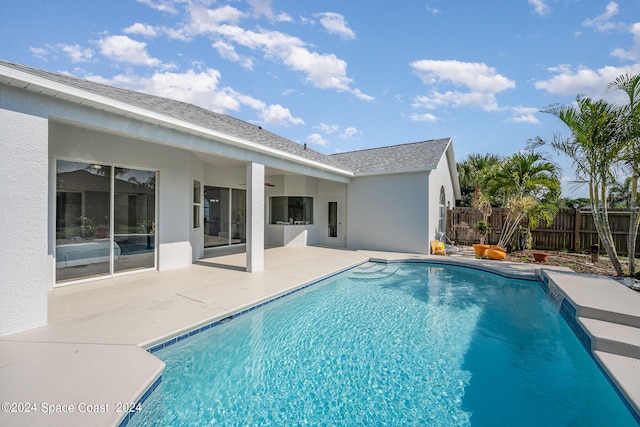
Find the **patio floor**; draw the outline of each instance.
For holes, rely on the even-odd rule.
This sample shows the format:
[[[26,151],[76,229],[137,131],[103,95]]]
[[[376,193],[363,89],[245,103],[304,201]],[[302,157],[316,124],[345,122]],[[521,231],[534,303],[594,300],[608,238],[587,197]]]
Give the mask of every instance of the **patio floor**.
[[[166,271],[135,274],[53,289],[49,296],[49,325],[40,328],[0,338],[0,402],[15,402],[14,408],[0,410],[0,426],[26,425],[107,426],[117,425],[123,417],[122,404],[135,402],[163,370],[165,364],[142,349],[189,330],[222,318],[305,284],[367,261],[427,258],[432,261],[469,265],[515,277],[534,278],[538,266],[471,259],[464,257],[438,257],[318,247],[279,247],[265,250],[265,271],[256,273],[244,272],[245,254],[237,254],[203,259],[189,267]],[[636,347],[640,352],[640,341],[633,341],[640,330],[640,323],[625,334],[633,338],[622,346],[624,351],[615,351],[615,342],[620,345],[618,320],[596,319],[603,324],[589,325],[594,331],[595,342],[605,347],[593,349],[602,364],[616,378],[637,409],[640,396],[640,353],[633,358]],[[581,276],[557,270],[554,280],[565,294],[580,291],[579,297],[570,298],[580,306],[601,305],[603,310],[586,312],[610,313],[617,310],[625,313],[624,322],[640,320],[640,295],[622,287],[613,300],[601,291],[613,281],[609,279],[592,279],[584,286],[576,286]]]

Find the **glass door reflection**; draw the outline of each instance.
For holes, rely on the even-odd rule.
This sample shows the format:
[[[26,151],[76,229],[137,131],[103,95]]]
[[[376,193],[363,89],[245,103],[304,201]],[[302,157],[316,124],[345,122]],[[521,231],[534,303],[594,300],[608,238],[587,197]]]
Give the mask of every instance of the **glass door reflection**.
[[[155,267],[155,186],[156,176],[155,172],[144,171],[131,169],[115,168],[114,179],[114,248],[118,248],[119,255],[114,256],[114,272],[118,272]]]
[[[57,164],[56,187],[56,280],[61,282],[110,274],[111,243],[110,238],[110,206],[111,166],[58,160]]]

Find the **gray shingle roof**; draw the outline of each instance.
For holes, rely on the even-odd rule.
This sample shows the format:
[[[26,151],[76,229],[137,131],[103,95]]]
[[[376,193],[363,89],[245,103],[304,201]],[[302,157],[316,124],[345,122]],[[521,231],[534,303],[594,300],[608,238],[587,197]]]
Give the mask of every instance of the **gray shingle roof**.
[[[450,142],[450,137],[441,139],[429,140],[420,142],[383,147],[336,154],[331,156],[348,169],[356,173],[380,173],[405,170],[430,169],[435,169]]]
[[[81,90],[135,107],[187,122],[191,124],[256,143],[303,158],[357,173],[364,173],[434,168],[442,156],[450,138],[330,155],[323,154],[257,126],[225,114],[217,113],[188,103],[120,88],[47,71],[0,59],[0,65]]]
[[[249,123],[225,114],[217,113],[188,103],[120,88],[26,66],[8,61],[0,60],[0,64],[20,71],[74,88],[82,90],[136,107],[188,122],[192,124],[257,143],[304,158],[337,167],[342,167],[331,156],[318,152],[288,139]]]

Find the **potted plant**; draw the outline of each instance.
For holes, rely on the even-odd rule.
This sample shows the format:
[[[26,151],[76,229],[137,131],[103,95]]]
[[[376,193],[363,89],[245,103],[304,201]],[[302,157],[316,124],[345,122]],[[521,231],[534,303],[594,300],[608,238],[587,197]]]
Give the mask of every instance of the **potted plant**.
[[[487,251],[487,255],[490,259],[495,260],[503,260],[506,256],[506,251],[504,248],[497,246],[491,246]]]
[[[548,259],[549,255],[549,254],[541,252],[533,252],[532,254],[536,262],[546,263]]]
[[[488,251],[490,247],[489,245],[479,244],[474,244],[473,246],[476,256],[479,257],[483,258],[487,256],[487,251]]]
[[[486,221],[482,220],[475,223],[474,229],[479,233],[480,237],[480,243],[473,245],[476,256],[481,257],[487,257],[487,250],[491,247],[485,244],[486,238],[488,234],[491,230],[491,225]]]
[[[486,238],[488,234],[489,234],[491,230],[491,225],[486,221],[483,220],[479,221],[475,224],[474,229],[478,232],[480,236],[480,240],[479,244],[481,245],[485,245]]]

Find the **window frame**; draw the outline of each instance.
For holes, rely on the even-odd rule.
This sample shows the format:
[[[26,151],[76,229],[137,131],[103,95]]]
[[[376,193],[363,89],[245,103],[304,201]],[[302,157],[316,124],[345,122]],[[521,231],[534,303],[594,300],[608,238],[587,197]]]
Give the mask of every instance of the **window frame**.
[[[314,198],[310,196],[271,196],[269,199],[269,224],[274,225],[312,225],[315,223],[314,212]],[[274,202],[278,205],[274,208]]]
[[[196,179],[193,179],[193,201],[192,230],[199,230],[201,227],[201,222],[202,213],[201,215],[202,207],[202,185],[200,181]]]

